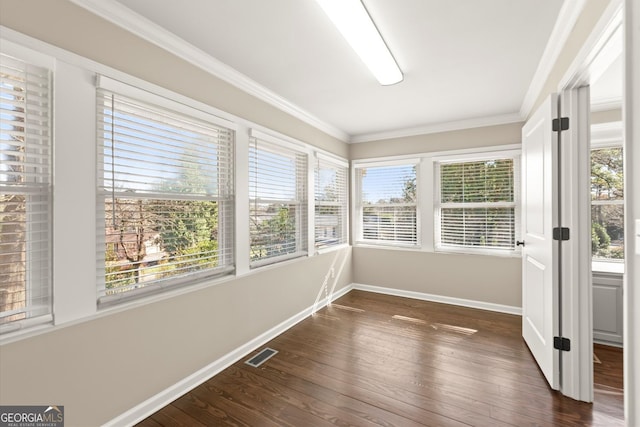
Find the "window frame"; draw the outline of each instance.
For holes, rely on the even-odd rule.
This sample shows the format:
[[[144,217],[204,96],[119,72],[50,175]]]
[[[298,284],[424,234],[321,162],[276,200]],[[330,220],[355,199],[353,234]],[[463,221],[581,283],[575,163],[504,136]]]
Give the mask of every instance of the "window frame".
[[[96,193],[97,201],[97,253],[96,257],[97,265],[96,285],[98,294],[98,306],[101,308],[160,292],[164,290],[187,286],[231,274],[235,271],[234,227],[233,220],[235,216],[234,153],[236,125],[232,122],[158,94],[138,88],[99,74],[96,79],[96,103],[100,97],[99,91],[105,91],[123,97],[141,107],[154,109],[163,114],[170,115],[177,119],[186,118],[198,120],[231,133],[230,150],[225,166],[229,176],[218,182],[218,196],[213,198],[191,197],[186,198],[179,195],[172,198],[165,194],[160,196],[167,200],[198,200],[219,202],[218,209],[218,231],[217,240],[221,258],[225,260],[222,265],[197,272],[192,272],[150,281],[147,286],[114,293],[108,294],[105,285],[105,275],[101,273],[105,270],[105,252],[103,240],[106,229],[104,223],[99,220],[105,217],[104,201],[109,191],[102,186],[103,176],[99,173],[104,169],[99,130],[97,125],[97,170],[98,177]],[[134,198],[139,199],[153,197],[145,194],[136,196],[134,191]],[[96,121],[99,117],[99,111],[96,109]]]
[[[520,149],[504,149],[504,150],[469,152],[458,154],[433,156],[434,177],[433,182],[433,211],[434,251],[445,253],[460,253],[499,256],[520,256],[521,250],[515,243],[521,237],[521,182]],[[473,208],[514,208],[514,233],[513,240],[515,245],[511,248],[501,248],[479,247],[460,245],[458,246],[443,244],[441,237],[441,209],[453,206],[447,202],[445,207],[441,201],[441,185],[440,164],[446,164],[489,161],[502,159],[513,159],[514,200],[510,202],[481,202],[473,203]],[[465,203],[459,203],[460,207]]]
[[[2,39],[0,52],[6,56],[24,64],[25,68],[36,67],[46,70],[46,92],[47,100],[46,117],[48,124],[45,136],[37,139],[45,140],[45,144],[37,144],[38,150],[46,150],[45,163],[37,165],[37,169],[46,168],[46,173],[38,173],[38,179],[45,182],[29,183],[12,188],[12,184],[0,184],[0,187],[7,189],[7,193],[24,195],[26,226],[24,243],[25,253],[24,290],[24,307],[17,314],[24,313],[25,317],[0,324],[0,335],[40,325],[49,324],[53,322],[53,265],[52,261],[53,247],[53,228],[51,218],[53,218],[53,183],[54,118],[53,111],[54,101],[55,63],[54,58]],[[44,234],[45,239],[35,247],[33,237],[35,233]],[[45,201],[45,207],[34,212],[30,207]],[[38,217],[45,216],[44,222],[33,220],[35,213]],[[31,133],[25,129],[25,147],[27,138]],[[36,304],[36,300],[45,299],[43,303]],[[41,152],[34,156],[41,157]],[[25,99],[25,105],[30,102]],[[23,187],[25,191],[20,192]]]
[[[340,159],[320,153],[315,152],[314,161],[314,210],[313,214],[314,220],[313,234],[314,238],[314,247],[317,252],[324,252],[334,248],[343,246],[349,243],[349,163]],[[319,242],[317,233],[319,221],[318,210],[318,206],[328,206],[337,207],[339,211],[336,215],[339,229],[337,239],[334,243],[323,244]],[[340,193],[337,201],[326,201],[318,200],[318,195],[319,175],[321,169],[332,169],[343,175],[343,182],[341,186],[337,185],[336,191]]]
[[[421,173],[420,169],[421,165],[420,159],[415,157],[410,158],[360,161],[352,161],[352,200],[354,212],[353,216],[354,220],[354,234],[353,239],[354,245],[367,245],[385,247],[391,247],[409,249],[420,249],[422,244],[421,221]],[[416,199],[414,203],[403,203],[403,205],[411,205],[415,207],[415,242],[409,243],[397,240],[392,240],[368,239],[364,238],[364,206],[362,198],[363,194],[362,181],[359,175],[359,170],[371,168],[385,168],[394,166],[403,167],[411,166],[415,168],[416,195]],[[380,204],[373,204],[370,206],[377,206]]]
[[[295,214],[295,250],[281,255],[261,257],[256,259],[252,259],[253,244],[252,239],[251,219],[254,214],[253,205],[259,203],[261,199],[255,198],[251,191],[252,185],[250,175],[248,180],[249,200],[249,251],[247,255],[249,259],[249,269],[254,269],[297,258],[308,256],[311,252],[309,247],[312,241],[309,237],[312,226],[312,222],[309,190],[312,186],[310,162],[311,158],[308,147],[304,144],[280,137],[272,133],[263,131],[252,127],[249,131],[249,159],[248,163],[249,175],[251,168],[251,151],[260,149],[285,157],[303,156],[303,159],[294,159],[295,168],[294,185],[296,189],[296,199],[262,199],[264,203],[274,203],[283,202],[297,207]],[[253,188],[257,192],[259,188]]]
[[[595,124],[591,125],[591,139],[589,153],[589,162],[591,165],[591,155],[594,150],[612,148],[620,148],[624,150],[623,129],[622,122],[618,121]],[[624,274],[625,268],[625,258],[617,259],[598,258],[591,256],[592,266],[592,271],[604,273]],[[623,196],[622,200],[613,200],[606,203],[596,203],[596,205],[608,204],[609,205],[620,205],[624,206],[625,197]],[[594,206],[594,202],[589,194],[590,199],[589,203],[590,207]],[[592,215],[590,211],[589,220],[591,222]],[[623,179],[624,177],[624,165],[623,167]]]

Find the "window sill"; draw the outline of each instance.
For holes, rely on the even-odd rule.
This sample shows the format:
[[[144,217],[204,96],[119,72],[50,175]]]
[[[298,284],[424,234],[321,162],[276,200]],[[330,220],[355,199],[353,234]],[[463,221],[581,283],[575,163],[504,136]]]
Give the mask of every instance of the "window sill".
[[[624,275],[624,262],[617,262],[597,261],[593,260],[592,263],[592,273],[598,273],[613,274]]]
[[[407,250],[414,250],[418,251],[423,249],[418,245],[411,245],[392,243],[383,243],[364,241],[358,241],[353,245],[358,247],[373,248],[384,249]]]
[[[493,256],[497,257],[512,258],[521,258],[521,250],[496,250],[484,249],[462,248],[438,247],[434,249],[436,253],[459,254],[470,255]]]
[[[346,248],[350,246],[348,243],[343,243],[335,245],[329,246],[328,246],[316,249],[315,251],[315,255],[319,255],[332,252]]]

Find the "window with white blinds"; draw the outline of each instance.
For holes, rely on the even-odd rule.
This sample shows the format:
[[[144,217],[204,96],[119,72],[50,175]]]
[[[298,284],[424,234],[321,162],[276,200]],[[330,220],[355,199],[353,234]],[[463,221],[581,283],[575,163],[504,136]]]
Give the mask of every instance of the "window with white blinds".
[[[25,62],[0,53],[0,297],[0,330],[12,330],[15,324],[50,321],[52,309],[51,260],[51,137],[51,73],[48,69]]]
[[[468,248],[514,250],[516,239],[518,220],[517,206],[518,202],[517,162],[515,158],[496,158],[488,160],[475,160],[460,162],[438,162],[437,167],[437,197],[436,204],[438,214],[436,218],[437,246],[441,248]]]
[[[231,273],[234,269],[233,242],[234,199],[233,170],[234,131],[201,118],[203,114],[194,115],[184,114],[185,106],[179,104],[180,112],[102,89],[97,89],[98,167],[99,172],[98,205],[98,291],[101,302],[122,298],[123,294],[139,289],[150,290],[194,281],[202,278]]]
[[[308,251],[307,210],[307,173],[308,155],[304,152],[260,138],[255,131],[250,141],[249,154],[250,238],[250,266],[255,267],[295,257],[306,255]]]
[[[359,240],[369,243],[418,245],[417,208],[417,182],[416,163],[410,164],[399,164],[365,167],[356,166],[356,176],[358,192],[357,199],[360,232]]]
[[[315,248],[321,249],[346,243],[348,242],[347,230],[348,214],[348,165],[317,154],[315,172]]]

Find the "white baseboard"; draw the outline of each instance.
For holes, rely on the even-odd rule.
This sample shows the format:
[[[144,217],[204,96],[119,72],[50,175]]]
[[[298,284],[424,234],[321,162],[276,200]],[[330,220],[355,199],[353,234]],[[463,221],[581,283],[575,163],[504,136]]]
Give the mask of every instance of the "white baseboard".
[[[314,312],[314,308],[318,309],[339,298],[351,290],[352,286],[348,285],[333,294],[293,316],[206,366],[129,410],[104,424],[108,427],[131,426],[139,422],[230,366],[250,353],[308,317]]]
[[[593,342],[594,344],[598,344],[606,346],[621,348],[625,348],[622,342],[615,341],[611,341],[599,339],[596,339],[594,336]]]
[[[451,297],[433,294],[382,287],[353,283],[351,285],[352,289],[403,297],[434,302],[454,305],[516,315],[522,315],[522,308],[518,307],[485,302]]]

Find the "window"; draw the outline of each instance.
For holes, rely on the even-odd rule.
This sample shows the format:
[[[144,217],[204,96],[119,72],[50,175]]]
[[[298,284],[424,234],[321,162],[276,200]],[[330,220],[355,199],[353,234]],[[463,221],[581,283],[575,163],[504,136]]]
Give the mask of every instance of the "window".
[[[387,244],[417,245],[418,241],[416,180],[417,176],[417,162],[407,162],[399,164],[388,164],[365,166],[356,166],[357,206],[359,227],[358,240],[368,243]]]
[[[97,92],[99,164],[98,210],[101,214],[98,221],[98,283],[101,302],[121,298],[123,294],[138,289],[150,290],[232,272],[234,267],[233,250],[234,189],[233,184],[233,130],[215,124],[215,119],[199,112],[187,115],[177,110],[191,112],[190,108],[177,104],[176,111],[101,88]]]
[[[279,143],[269,136],[253,130],[249,150],[250,235],[250,266],[255,267],[295,257],[306,255],[308,251],[307,220],[307,173],[308,155],[303,151]]]
[[[497,157],[483,160],[470,159],[465,161],[441,161],[436,164],[436,207],[437,213],[435,221],[436,235],[436,248],[443,249],[469,248],[487,250],[514,250],[517,232],[518,218],[518,206],[517,159],[513,157]]]
[[[315,244],[316,250],[347,243],[348,199],[348,189],[347,184],[348,166],[335,160],[327,158],[318,154],[315,171]]]
[[[0,54],[0,209],[0,327],[25,323],[50,321],[51,317],[51,233],[50,229],[51,195],[51,74],[48,69],[28,63],[6,55]]]
[[[623,149],[619,146],[604,147],[591,150],[591,207],[592,221],[591,225],[592,239],[592,255],[595,261],[624,261],[624,222]]]

